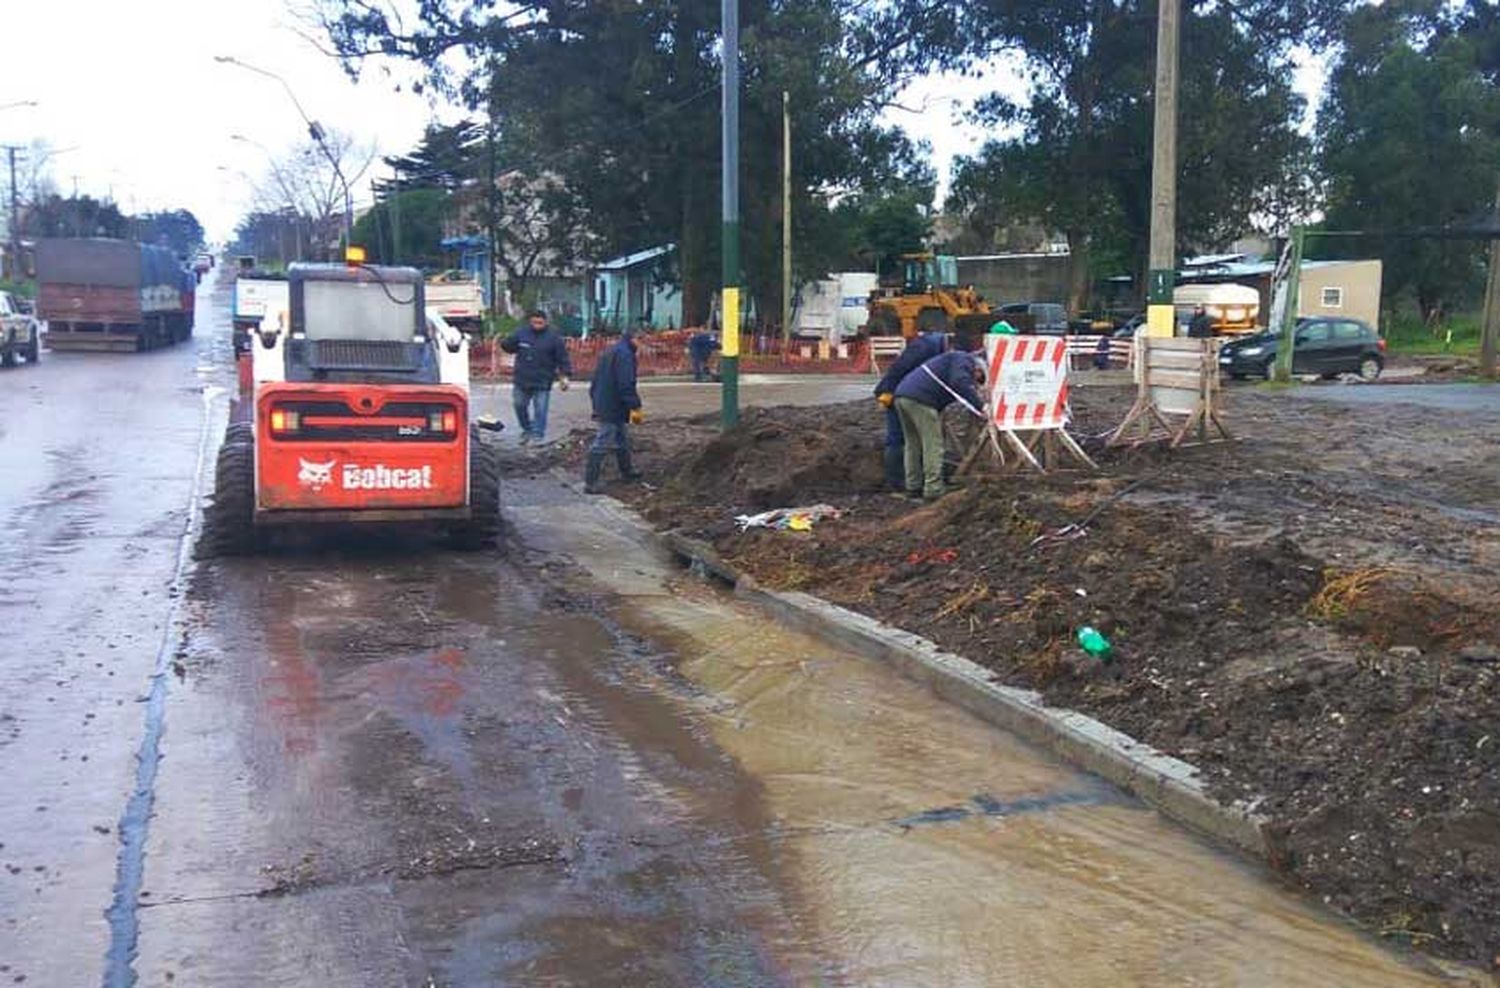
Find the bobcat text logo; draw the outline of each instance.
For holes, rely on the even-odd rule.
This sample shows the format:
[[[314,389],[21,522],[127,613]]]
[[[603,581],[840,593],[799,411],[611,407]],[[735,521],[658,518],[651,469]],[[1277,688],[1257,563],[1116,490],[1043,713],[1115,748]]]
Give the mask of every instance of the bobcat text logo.
[[[298,481],[302,486],[310,488],[315,492],[319,491],[332,481],[332,472],[336,462],[332,460],[322,463],[315,463],[299,458],[299,466]]]
[[[408,468],[393,468],[383,465],[365,466],[349,463],[342,466],[342,487],[346,490],[424,490],[433,488],[432,466]]]

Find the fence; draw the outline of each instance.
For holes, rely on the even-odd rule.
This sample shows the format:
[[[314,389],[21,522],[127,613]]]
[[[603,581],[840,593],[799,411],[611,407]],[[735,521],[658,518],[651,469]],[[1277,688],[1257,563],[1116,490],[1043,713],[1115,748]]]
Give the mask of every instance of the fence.
[[[741,340],[740,373],[789,374],[868,374],[888,365],[905,345],[903,340],[887,337],[853,337],[833,347],[825,341],[785,340],[775,335],[748,334]],[[636,338],[638,374],[643,377],[691,375],[692,368],[687,346],[691,330],[647,334]],[[616,342],[619,337],[599,336],[565,339],[576,379],[590,378],[601,354]],[[499,349],[492,340],[476,343],[471,350],[471,374],[476,378],[507,378],[512,372],[513,358]],[[1092,368],[1099,351],[1100,336],[1065,336],[1072,369]],[[1109,366],[1131,367],[1132,339],[1109,339]]]
[[[788,344],[779,337],[747,335],[742,341],[740,373],[813,374],[870,373],[869,342],[860,338],[852,339],[835,348],[817,341],[793,340]],[[645,335],[636,338],[637,372],[641,377],[691,375],[692,366],[686,345],[691,333],[678,331]],[[575,378],[590,378],[602,353],[618,341],[618,337],[592,337],[587,339],[568,338],[566,342]],[[512,371],[513,358],[499,349],[492,341],[474,344],[471,350],[471,374],[476,377],[509,377]]]

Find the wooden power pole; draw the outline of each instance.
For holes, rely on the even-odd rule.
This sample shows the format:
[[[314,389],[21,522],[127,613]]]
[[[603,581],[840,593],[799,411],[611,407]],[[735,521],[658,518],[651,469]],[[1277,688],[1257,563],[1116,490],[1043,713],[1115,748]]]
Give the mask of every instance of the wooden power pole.
[[[782,299],[781,316],[783,340],[789,342],[791,334],[792,306],[792,241],[791,218],[791,147],[789,93],[783,90],[783,158],[782,163],[783,179],[782,238]]]
[[[1488,270],[1481,341],[1480,364],[1482,376],[1493,379],[1497,376],[1497,346],[1500,342],[1500,240],[1491,240],[1489,249]],[[1500,228],[1500,183],[1498,182],[1492,222]]]
[[[1154,112],[1152,191],[1147,293],[1148,334],[1154,337],[1175,336],[1175,317],[1173,304],[1176,270],[1175,230],[1177,162],[1177,143],[1178,45],[1182,0],[1161,0],[1159,8]]]

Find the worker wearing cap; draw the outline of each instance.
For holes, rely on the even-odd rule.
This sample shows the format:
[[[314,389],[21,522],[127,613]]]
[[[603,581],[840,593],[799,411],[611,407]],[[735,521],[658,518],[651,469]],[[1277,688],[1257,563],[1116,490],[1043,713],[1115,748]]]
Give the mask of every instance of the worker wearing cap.
[[[567,390],[572,373],[571,365],[565,342],[560,334],[549,326],[546,314],[538,309],[528,313],[527,323],[501,342],[501,350],[515,355],[513,382],[513,404],[522,435],[521,444],[544,443],[552,385],[556,382],[562,390]]]
[[[886,435],[884,451],[884,470],[887,487],[893,491],[899,492],[905,490],[905,439],[900,419],[895,409],[894,398],[898,386],[907,375],[928,360],[947,350],[947,337],[942,331],[930,331],[913,337],[889,367],[875,387],[875,396],[886,412]]]
[[[936,500],[950,491],[943,478],[945,448],[941,420],[942,411],[955,401],[961,401],[973,414],[982,414],[983,402],[978,390],[984,376],[983,363],[964,348],[930,358],[904,378],[895,391],[894,403],[904,435],[904,488],[907,496],[914,499]]]
[[[585,470],[585,492],[591,494],[604,493],[600,482],[606,456],[613,451],[622,480],[639,480],[642,476],[632,463],[628,426],[640,424],[643,420],[642,404],[637,385],[636,345],[628,328],[619,341],[603,352],[597,363],[589,389],[594,419],[598,424],[598,431],[588,451]]]

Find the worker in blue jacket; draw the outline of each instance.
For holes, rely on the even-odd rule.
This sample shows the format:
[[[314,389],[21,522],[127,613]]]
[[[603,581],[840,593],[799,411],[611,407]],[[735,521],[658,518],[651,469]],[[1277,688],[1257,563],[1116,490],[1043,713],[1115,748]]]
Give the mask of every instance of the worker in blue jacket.
[[[633,466],[629,438],[629,426],[640,424],[644,418],[637,382],[636,346],[628,328],[619,341],[600,354],[590,386],[593,419],[598,423],[598,431],[588,451],[585,470],[585,493],[598,494],[603,492],[600,482],[605,458],[610,452],[614,452],[621,477],[626,480],[639,480],[643,475]]]
[[[500,343],[503,352],[515,355],[513,382],[513,405],[522,433],[521,444],[544,443],[552,385],[556,382],[563,391],[567,390],[573,372],[563,336],[549,326],[545,313],[538,310],[529,313],[527,323]]]
[[[888,368],[875,387],[875,396],[886,412],[886,436],[884,452],[884,469],[887,488],[898,492],[905,489],[905,449],[903,433],[899,417],[894,406],[894,398],[897,387],[907,374],[919,367],[927,360],[944,352],[947,347],[947,337],[942,331],[931,331],[914,336]]]
[[[714,336],[705,331],[699,331],[689,338],[688,347],[692,365],[694,381],[700,383],[711,380],[709,364],[714,352],[720,349],[720,344]]]
[[[905,377],[896,388],[894,402],[904,435],[904,483],[907,496],[916,499],[934,500],[949,492],[943,477],[945,448],[941,420],[942,411],[955,401],[960,401],[973,412],[982,414],[984,403],[977,389],[984,376],[983,363],[967,350],[959,349],[929,359]]]

